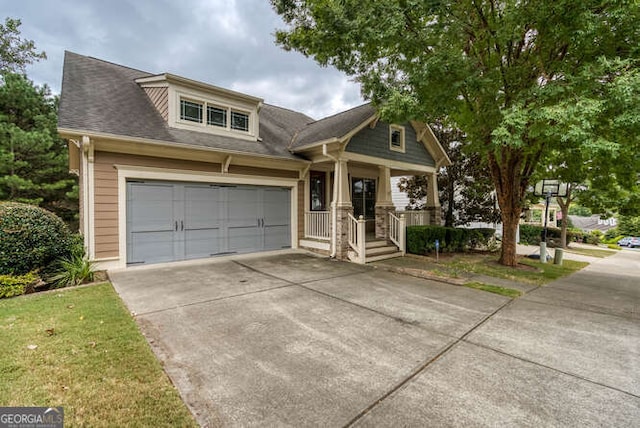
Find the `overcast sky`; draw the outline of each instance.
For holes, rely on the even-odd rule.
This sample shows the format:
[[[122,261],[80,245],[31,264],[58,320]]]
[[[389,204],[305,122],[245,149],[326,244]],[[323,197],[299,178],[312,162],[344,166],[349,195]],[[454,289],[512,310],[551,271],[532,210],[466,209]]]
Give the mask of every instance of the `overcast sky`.
[[[285,26],[266,0],[2,0],[2,21],[7,17],[22,19],[21,33],[24,37],[35,41],[37,48],[46,52],[48,59],[28,67],[27,74],[37,84],[47,83],[55,93],[59,93],[62,78],[63,56],[65,50],[106,60],[156,74],[168,72],[263,98],[266,102],[299,111],[318,119],[363,103],[358,86],[341,73],[332,68],[321,68],[313,61],[296,52],[286,52],[274,43],[274,30]]]

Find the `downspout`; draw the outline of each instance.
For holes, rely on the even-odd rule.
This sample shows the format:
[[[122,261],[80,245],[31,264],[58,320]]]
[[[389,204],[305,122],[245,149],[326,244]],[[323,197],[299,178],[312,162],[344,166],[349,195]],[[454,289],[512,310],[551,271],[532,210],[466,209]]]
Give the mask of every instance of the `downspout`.
[[[336,187],[337,179],[336,169],[334,163],[334,179],[332,207],[331,206],[332,214],[332,223],[331,244],[332,250],[329,258],[336,258],[337,246],[336,238],[337,230],[337,208],[335,199],[337,196],[337,191]],[[327,145],[323,143],[322,150],[322,154],[332,160],[337,164],[338,160],[337,158],[329,154],[327,150]]]

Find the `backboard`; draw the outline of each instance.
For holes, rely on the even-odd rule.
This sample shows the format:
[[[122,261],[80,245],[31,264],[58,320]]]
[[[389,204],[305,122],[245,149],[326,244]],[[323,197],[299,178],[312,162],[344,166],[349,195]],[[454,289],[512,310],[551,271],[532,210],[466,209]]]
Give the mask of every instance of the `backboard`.
[[[568,192],[568,187],[567,183],[563,183],[558,180],[554,179],[545,179],[536,183],[534,190],[534,195],[539,196],[566,197]]]

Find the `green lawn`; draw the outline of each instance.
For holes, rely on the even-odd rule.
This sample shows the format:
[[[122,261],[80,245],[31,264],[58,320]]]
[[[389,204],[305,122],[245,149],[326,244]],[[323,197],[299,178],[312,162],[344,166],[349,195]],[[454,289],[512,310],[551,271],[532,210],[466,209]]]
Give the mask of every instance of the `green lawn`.
[[[589,263],[570,260],[564,260],[562,266],[551,263],[540,263],[539,261],[522,257],[519,260],[520,267],[514,268],[501,265],[497,263],[497,256],[489,255],[471,255],[467,257],[463,255],[445,263],[445,264],[457,272],[461,271],[472,272],[505,279],[538,285],[543,285],[547,283],[580,270],[588,265]]]
[[[519,257],[519,268],[513,268],[497,264],[498,255],[490,253],[456,253],[441,256],[437,263],[434,256],[422,256],[410,255],[406,257],[382,261],[376,263],[402,268],[420,269],[431,274],[443,277],[460,278],[470,278],[474,273],[531,284],[542,285],[580,270],[588,265],[588,263],[564,259],[562,266],[547,263],[543,264],[538,261],[524,257]]]
[[[514,298],[521,296],[522,292],[518,290],[514,289],[497,286],[483,283],[479,282],[470,282],[463,284],[466,287],[472,288],[497,294],[509,297]]]
[[[594,257],[603,258],[611,256],[617,253],[617,251],[613,250],[594,248],[586,248],[570,247],[564,250],[565,252],[570,253],[577,254]]]
[[[0,336],[3,340],[0,357],[0,406],[64,406],[65,426],[198,426],[171,383],[133,320],[110,284],[105,283],[94,286],[61,290],[52,293],[36,294],[0,301]]]

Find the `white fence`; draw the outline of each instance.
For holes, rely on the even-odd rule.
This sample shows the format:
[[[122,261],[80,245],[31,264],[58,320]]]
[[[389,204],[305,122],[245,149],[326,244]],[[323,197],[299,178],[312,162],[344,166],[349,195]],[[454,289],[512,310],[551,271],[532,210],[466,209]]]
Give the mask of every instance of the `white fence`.
[[[404,215],[405,219],[406,226],[429,225],[430,223],[430,213],[427,211],[420,211],[408,210],[406,211],[397,211],[396,216]]]
[[[389,212],[389,237],[392,242],[397,246],[404,256],[406,249],[406,242],[405,244],[406,237],[405,228],[406,230],[405,219],[404,214],[400,214],[399,218],[391,212]]]
[[[348,231],[349,241],[349,245],[355,253],[355,257],[351,260],[357,263],[365,264],[366,258],[365,249],[366,245],[365,238],[365,226],[366,222],[362,215],[358,220],[350,214],[348,214],[348,222],[349,226]]]
[[[330,211],[309,211],[305,213],[305,237],[318,239],[321,240],[330,240],[331,231],[330,230]]]

